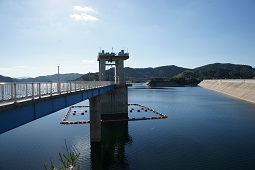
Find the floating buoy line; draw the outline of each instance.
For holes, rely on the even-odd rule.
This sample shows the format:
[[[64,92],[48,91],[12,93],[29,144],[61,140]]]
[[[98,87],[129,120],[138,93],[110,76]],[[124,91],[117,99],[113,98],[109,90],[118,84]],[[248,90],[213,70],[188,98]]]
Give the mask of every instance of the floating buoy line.
[[[127,105],[132,108],[129,109],[129,113],[133,113],[137,112],[138,113],[149,112],[153,113],[158,116],[147,117],[129,118],[120,119],[114,120],[101,120],[101,122],[114,122],[129,121],[148,120],[160,119],[164,119],[168,117],[168,116],[150,108],[139,104],[129,104]],[[74,116],[78,115],[83,116],[87,114],[89,114],[89,106],[71,106],[63,117],[60,123],[61,124],[85,124],[90,123],[90,120],[82,120],[68,121],[68,119],[70,115]]]

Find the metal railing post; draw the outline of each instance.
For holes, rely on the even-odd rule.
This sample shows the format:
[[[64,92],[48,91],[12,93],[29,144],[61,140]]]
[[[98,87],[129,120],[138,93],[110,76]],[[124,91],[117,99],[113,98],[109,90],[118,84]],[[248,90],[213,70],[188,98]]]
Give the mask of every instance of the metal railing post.
[[[13,90],[14,86],[13,88],[13,84],[10,84],[11,94],[10,99],[13,100],[14,99]]]
[[[52,81],[50,84],[50,96],[52,96],[52,92],[53,88]]]
[[[59,83],[60,84],[58,81],[57,86],[57,93],[61,92],[60,91]]]
[[[72,90],[72,82],[70,82],[70,94]]]
[[[34,99],[34,83],[31,84],[32,88],[32,99]]]
[[[25,86],[26,90],[26,99],[28,96],[28,86],[27,81],[25,85],[27,86]]]
[[[4,84],[1,84],[1,92],[2,100],[4,100]]]
[[[58,93],[61,94],[61,84],[62,83],[58,82]]]
[[[17,96],[16,83],[14,83],[14,88],[13,86],[14,90],[14,95],[13,93],[14,97],[14,103],[18,102],[17,101]]]
[[[36,97],[39,96],[39,83],[36,83]]]
[[[61,94],[62,90],[61,92],[62,89],[61,85],[62,87],[62,83],[60,81],[59,86],[59,94]]]
[[[41,83],[38,83],[38,87],[39,95],[38,93],[40,99],[41,97]]]
[[[46,84],[46,95],[48,95],[48,81]]]

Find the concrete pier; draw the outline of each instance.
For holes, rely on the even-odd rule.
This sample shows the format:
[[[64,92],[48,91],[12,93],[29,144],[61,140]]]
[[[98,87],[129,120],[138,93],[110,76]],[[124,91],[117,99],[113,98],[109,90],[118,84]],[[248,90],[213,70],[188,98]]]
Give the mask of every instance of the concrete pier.
[[[250,102],[255,103],[255,79],[247,79],[239,80],[229,79],[225,79],[223,80],[203,80],[199,85],[199,86],[225,94],[236,98],[244,100]]]
[[[114,119],[114,117],[119,118],[117,117],[123,118],[125,117],[126,119],[128,112],[128,86],[126,85],[116,85],[116,88],[110,92],[105,94],[101,95],[101,112],[102,118],[103,118],[111,117],[111,119]],[[126,113],[126,117],[125,115]]]
[[[90,107],[90,136],[91,142],[100,142],[101,140],[101,107],[100,96],[97,96],[89,99]]]

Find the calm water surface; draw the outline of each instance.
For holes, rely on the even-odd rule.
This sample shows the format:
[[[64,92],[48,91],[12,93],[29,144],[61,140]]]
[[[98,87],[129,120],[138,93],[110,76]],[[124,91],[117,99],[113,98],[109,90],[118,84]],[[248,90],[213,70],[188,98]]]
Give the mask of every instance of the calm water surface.
[[[58,153],[65,153],[65,140],[72,151],[80,152],[80,156],[77,163],[84,169],[255,169],[255,105],[247,102],[225,96],[216,92],[198,87],[149,88],[140,84],[137,84],[129,89],[129,103],[138,103],[149,107],[169,116],[167,119],[139,121],[122,123],[102,123],[102,141],[100,145],[91,145],[89,138],[89,124],[75,125],[60,125],[59,122],[68,109],[64,109],[0,135],[0,149],[1,153],[0,162],[0,170],[44,169],[44,163],[49,167],[51,159],[54,165],[59,166]],[[88,105],[88,100],[77,105]]]

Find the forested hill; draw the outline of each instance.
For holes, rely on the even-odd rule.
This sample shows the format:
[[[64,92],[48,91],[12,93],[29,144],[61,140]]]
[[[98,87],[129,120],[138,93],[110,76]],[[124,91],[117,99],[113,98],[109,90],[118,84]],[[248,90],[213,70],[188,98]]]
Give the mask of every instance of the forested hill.
[[[49,82],[47,81],[57,82],[58,80],[58,74],[54,74],[54,75],[41,76],[34,78],[32,78],[20,79],[21,82]],[[82,74],[74,73],[68,73],[66,74],[59,74],[59,81],[72,81],[82,76]]]
[[[255,69],[250,66],[246,65],[238,65],[227,63],[228,64],[214,63],[216,64],[211,64],[196,68],[194,70],[199,73],[199,76],[203,79],[244,79],[249,79],[254,77],[255,75]]]
[[[0,75],[0,82],[14,82],[18,80],[13,78]]]
[[[195,68],[196,69],[191,69],[179,67],[172,65],[153,68],[149,67],[150,68],[131,68],[129,67],[125,68],[125,74],[126,80],[136,82],[145,82],[149,80],[158,81],[172,81],[177,82],[181,84],[196,84],[205,79],[250,79],[255,77],[255,69],[250,66],[246,65],[240,65],[225,63],[227,64],[218,63],[210,64]],[[86,74],[76,80],[86,80],[84,81],[93,80],[98,80],[98,73],[89,73],[91,74]],[[112,68],[106,71],[107,76],[107,80],[113,80],[114,73],[114,69]]]
[[[9,77],[7,77],[0,75],[0,82],[50,82],[48,81],[57,82],[58,80],[58,74],[54,74],[54,75],[41,76],[33,78],[18,79]],[[66,74],[59,74],[59,80],[62,81],[71,81],[76,79],[82,76],[82,74],[74,73],[68,73]]]
[[[186,70],[190,70],[189,69],[175,66],[173,65],[169,65],[171,66],[164,66],[153,68],[128,68],[130,67],[125,68],[125,76],[127,80],[134,81],[146,81],[152,78],[157,77],[162,77],[169,78],[173,77],[178,74],[181,73]]]
[[[145,82],[153,78],[157,77],[170,78],[181,73],[186,70],[190,70],[190,69],[179,67],[172,65],[168,65],[170,66],[163,66],[154,68],[148,67],[150,68],[132,68],[128,67],[124,68],[125,76],[125,77],[127,81],[138,82]],[[83,81],[94,80],[98,80],[98,73],[88,73],[77,79],[78,80]],[[108,70],[106,70],[106,80],[114,80],[114,69],[112,68]]]
[[[174,82],[180,85],[184,85],[197,84],[203,80],[206,79],[251,79],[255,77],[255,69],[250,66],[246,65],[238,65],[226,63],[227,64],[218,63],[214,63],[216,64],[211,64],[200,67],[190,70],[186,70],[183,72],[169,79],[167,78],[156,78],[150,80],[149,84],[154,85],[158,83],[159,82]]]

